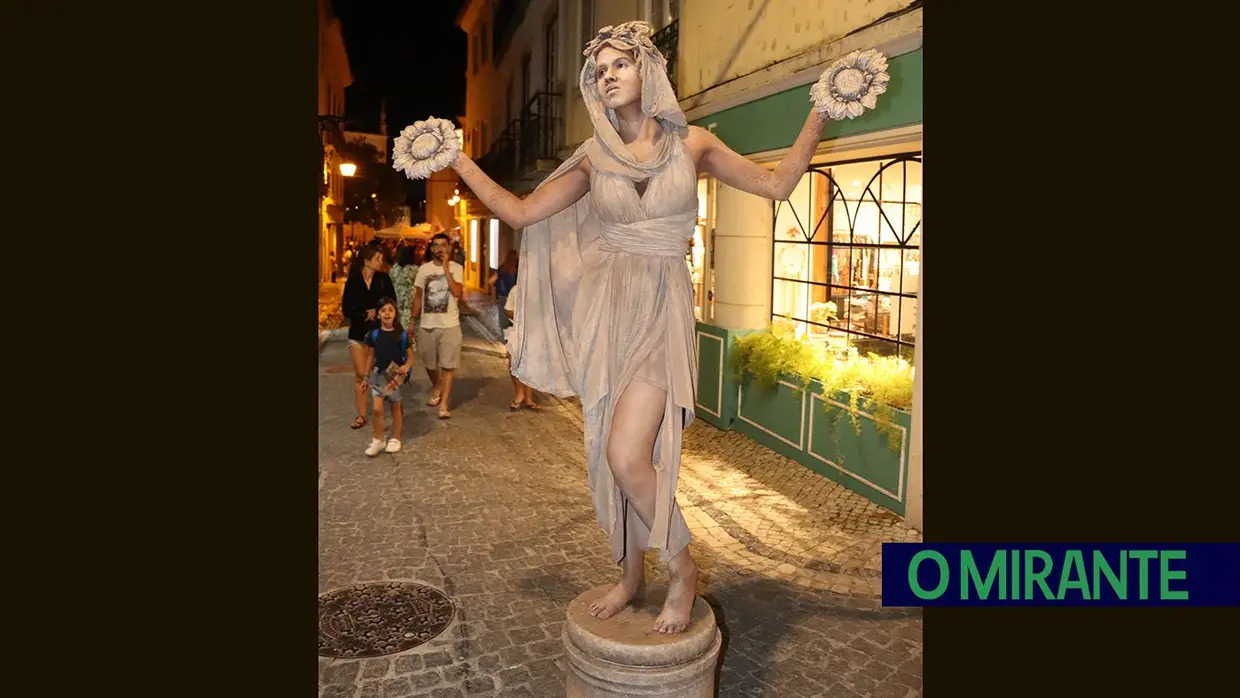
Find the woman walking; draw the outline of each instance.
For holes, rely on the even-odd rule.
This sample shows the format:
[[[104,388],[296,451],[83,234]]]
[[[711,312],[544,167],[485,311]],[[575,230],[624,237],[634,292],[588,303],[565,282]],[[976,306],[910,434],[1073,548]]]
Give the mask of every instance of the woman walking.
[[[350,426],[354,429],[360,429],[368,423],[369,403],[367,385],[367,364],[369,357],[369,350],[366,344],[366,335],[378,326],[377,313],[380,299],[396,297],[396,293],[390,277],[380,270],[384,262],[382,254],[376,247],[364,246],[359,251],[344,288],[342,299],[342,312],[349,321],[348,343],[355,374],[355,395],[357,416]]]

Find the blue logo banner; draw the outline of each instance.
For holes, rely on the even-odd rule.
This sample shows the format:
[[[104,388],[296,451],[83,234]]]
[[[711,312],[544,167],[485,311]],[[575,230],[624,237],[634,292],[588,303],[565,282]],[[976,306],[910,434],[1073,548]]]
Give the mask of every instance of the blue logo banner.
[[[1240,543],[1212,544],[1175,544],[1049,543],[993,544],[884,543],[882,547],[883,606],[1233,606],[1240,605]]]

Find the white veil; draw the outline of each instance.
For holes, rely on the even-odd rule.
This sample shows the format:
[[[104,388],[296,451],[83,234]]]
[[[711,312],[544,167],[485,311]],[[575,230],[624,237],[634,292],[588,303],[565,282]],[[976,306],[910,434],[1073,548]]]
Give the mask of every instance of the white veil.
[[[680,109],[667,74],[666,60],[650,41],[652,29],[646,22],[627,22],[620,25],[603,27],[583,51],[585,58],[578,84],[594,128],[594,134],[542,183],[540,187],[577,167],[583,157],[589,157],[591,168],[643,180],[661,168],[672,153],[675,138],[687,136],[687,120]],[[572,316],[582,268],[581,251],[599,234],[589,192],[574,204],[544,220],[525,227],[522,237],[515,305],[515,330],[509,342],[513,376],[537,390],[561,397],[581,394],[582,386],[573,368],[582,364],[574,358]],[[658,153],[650,162],[642,163],[635,158],[620,138],[615,111],[603,105],[597,89],[595,54],[605,45],[634,53],[642,76],[642,112],[658,121],[664,133]]]

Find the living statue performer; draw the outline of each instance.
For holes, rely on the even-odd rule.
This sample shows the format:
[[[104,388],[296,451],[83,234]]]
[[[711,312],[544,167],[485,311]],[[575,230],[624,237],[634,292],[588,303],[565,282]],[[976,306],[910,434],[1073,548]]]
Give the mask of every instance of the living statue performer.
[[[620,581],[589,610],[594,617],[607,618],[619,612],[644,589],[644,550],[656,549],[669,571],[668,595],[653,630],[672,634],[686,629],[696,594],[698,571],[687,547],[691,536],[675,499],[683,431],[694,417],[697,364],[691,278],[684,260],[697,218],[696,181],[703,172],[734,188],[770,199],[786,200],[806,170],[828,119],[860,116],[886,88],[885,57],[873,51],[852,53],[831,66],[810,92],[814,106],[790,151],[772,172],[746,159],[703,128],[688,126],[669,81],[664,58],[650,41],[651,27],[643,21],[603,27],[585,48],[580,87],[595,133],[524,200],[499,186],[462,152],[451,123],[436,118],[409,126],[396,141],[393,166],[415,179],[450,165],[491,212],[515,229],[524,228],[515,303],[517,331],[510,341],[513,374],[527,386],[562,397],[579,395],[583,404],[589,480],[598,521],[610,538],[612,557],[621,567]]]

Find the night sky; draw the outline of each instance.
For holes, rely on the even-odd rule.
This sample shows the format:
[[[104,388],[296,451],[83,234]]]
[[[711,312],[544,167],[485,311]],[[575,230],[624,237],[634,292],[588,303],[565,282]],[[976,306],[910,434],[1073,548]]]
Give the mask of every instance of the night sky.
[[[341,22],[354,83],[346,91],[346,116],[348,129],[378,133],[381,100],[386,100],[389,137],[394,137],[404,127],[428,116],[453,119],[463,113],[465,96],[466,34],[454,24],[464,0],[332,0],[334,12]],[[409,182],[409,203],[416,208],[424,197],[424,182]],[[391,157],[389,140],[387,157]]]

